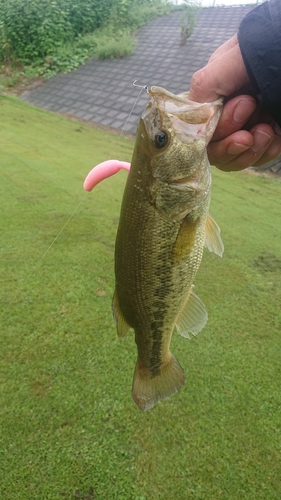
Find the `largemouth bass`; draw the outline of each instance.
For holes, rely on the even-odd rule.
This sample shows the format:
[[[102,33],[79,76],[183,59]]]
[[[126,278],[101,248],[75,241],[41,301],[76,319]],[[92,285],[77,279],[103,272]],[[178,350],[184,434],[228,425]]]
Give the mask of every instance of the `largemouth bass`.
[[[175,327],[182,336],[189,337],[189,333],[196,335],[207,323],[207,313],[202,302],[193,291],[193,282],[201,261],[204,245],[221,256],[224,250],[218,226],[208,213],[211,195],[211,174],[206,148],[218,122],[222,106],[221,101],[201,104],[190,101],[187,93],[175,95],[159,87],[152,87],[149,91],[150,100],[140,120],[132,161],[124,193],[115,248],[115,268],[116,286],[113,301],[113,310],[119,337],[125,336],[130,327],[134,329],[138,353],[133,382],[133,399],[140,409],[145,411],[151,408],[160,400],[166,399],[182,387],[185,380],[184,371],[170,351],[171,338]]]

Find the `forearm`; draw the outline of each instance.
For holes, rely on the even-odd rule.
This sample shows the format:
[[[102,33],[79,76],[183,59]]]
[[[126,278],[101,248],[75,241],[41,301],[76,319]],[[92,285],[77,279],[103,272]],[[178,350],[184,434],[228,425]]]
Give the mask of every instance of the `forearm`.
[[[270,1],[260,5],[248,14],[243,20],[239,28],[238,37],[239,44],[243,59],[250,79],[258,98],[261,103],[272,115],[281,127],[281,4],[280,0],[270,0]]]

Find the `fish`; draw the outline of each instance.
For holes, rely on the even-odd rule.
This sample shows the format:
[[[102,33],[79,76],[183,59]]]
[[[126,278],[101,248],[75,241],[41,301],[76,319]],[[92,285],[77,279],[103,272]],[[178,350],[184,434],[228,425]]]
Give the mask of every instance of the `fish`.
[[[134,372],[132,392],[133,399],[140,410],[147,411],[177,392],[185,383],[184,371],[170,349],[171,338],[175,329],[185,338],[198,334],[207,323],[208,315],[203,302],[195,293],[193,283],[201,262],[204,246],[221,257],[224,249],[219,227],[209,213],[212,177],[207,154],[207,146],[217,125],[222,109],[222,99],[209,103],[199,103],[189,100],[188,92],[176,95],[161,87],[153,86],[148,91],[149,101],[140,119],[130,169],[127,163],[116,162],[115,171],[125,167],[129,171],[123,197],[115,246],[115,289],[112,307],[119,337],[124,337],[130,328],[134,330],[137,349],[137,359]],[[86,183],[89,191],[92,186],[90,173]],[[98,167],[98,182],[103,178]],[[114,160],[110,160],[110,166],[114,165]]]

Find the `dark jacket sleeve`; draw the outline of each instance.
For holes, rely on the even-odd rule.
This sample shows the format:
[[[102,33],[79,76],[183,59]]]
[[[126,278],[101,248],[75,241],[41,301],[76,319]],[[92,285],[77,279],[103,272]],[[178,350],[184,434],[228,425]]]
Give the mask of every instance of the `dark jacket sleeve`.
[[[239,28],[238,39],[243,59],[250,79],[259,100],[263,105],[273,116],[281,127],[281,0],[271,0],[260,5],[251,11],[242,21]]]

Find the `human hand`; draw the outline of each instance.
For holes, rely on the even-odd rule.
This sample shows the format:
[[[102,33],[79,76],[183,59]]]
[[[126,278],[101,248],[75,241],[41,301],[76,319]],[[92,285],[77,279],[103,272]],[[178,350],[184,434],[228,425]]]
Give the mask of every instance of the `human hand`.
[[[221,96],[225,96],[226,100],[220,120],[208,148],[208,154],[210,163],[225,171],[241,170],[251,166],[260,166],[276,158],[281,152],[281,130],[272,117],[256,101],[252,95],[253,91],[243,60],[236,35],[216,50],[205,67],[195,73],[192,77],[189,98],[198,102],[210,102]]]

